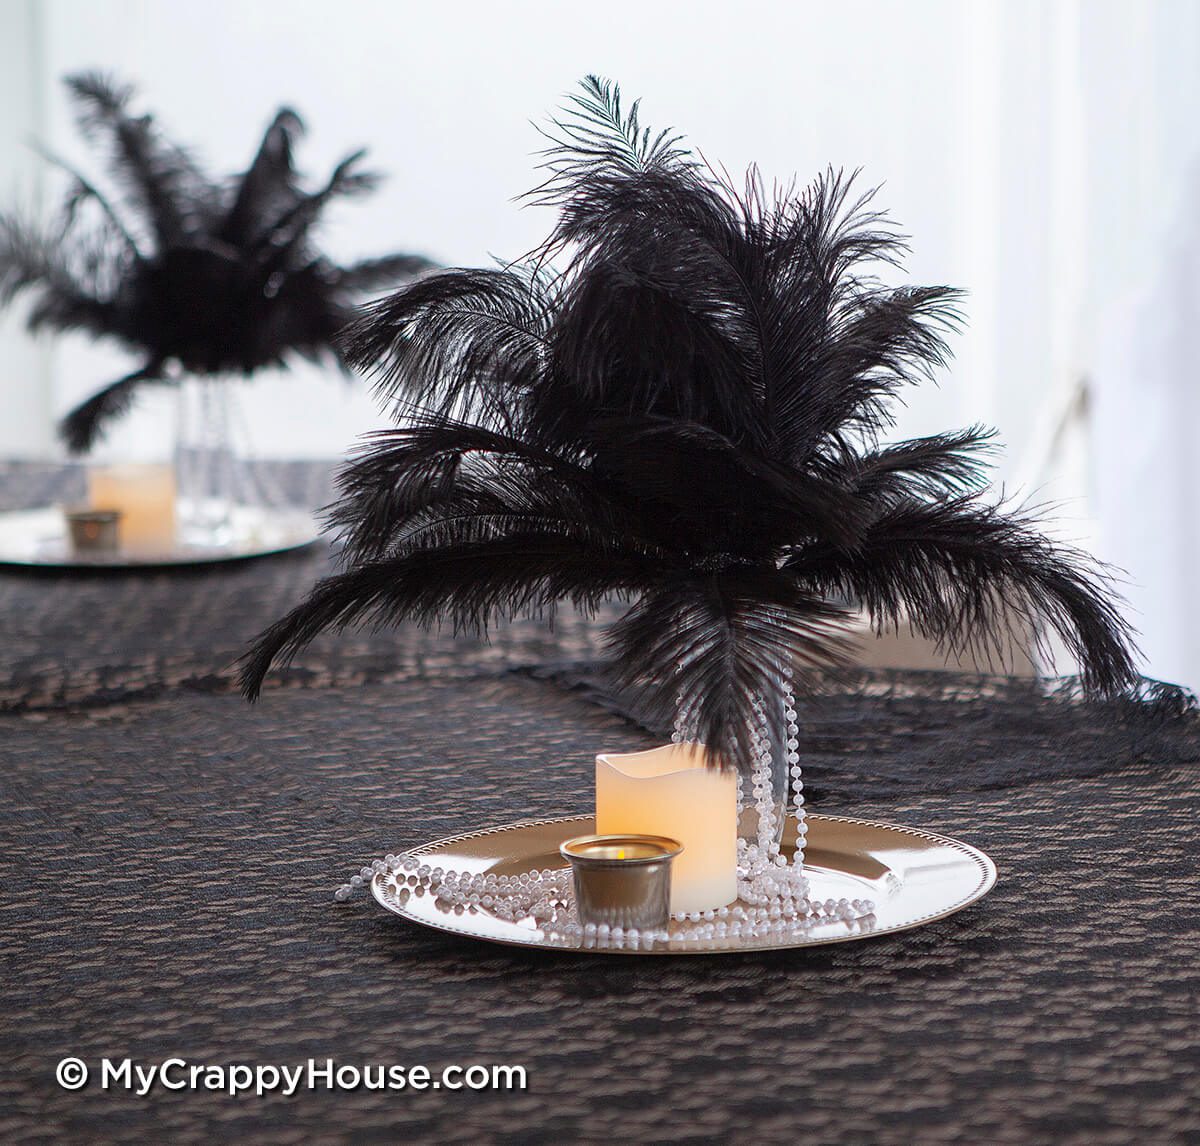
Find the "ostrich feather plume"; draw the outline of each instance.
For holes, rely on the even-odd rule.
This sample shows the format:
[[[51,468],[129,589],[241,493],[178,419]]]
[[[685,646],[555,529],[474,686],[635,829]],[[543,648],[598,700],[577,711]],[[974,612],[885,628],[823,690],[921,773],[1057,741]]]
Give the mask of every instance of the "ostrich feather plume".
[[[319,583],[307,600],[261,635],[242,663],[242,686],[254,698],[272,664],[293,655],[322,630],[355,624],[439,623],[474,632],[515,614],[546,614],[561,600],[588,611],[612,596],[631,602],[608,635],[613,673],[657,722],[684,711],[721,762],[745,767],[755,697],[777,686],[781,676],[837,666],[847,654],[846,628],[856,608],[865,607],[880,630],[906,622],[951,650],[996,645],[1013,615],[1064,641],[1092,692],[1118,690],[1135,678],[1129,635],[1101,568],[1044,538],[1033,518],[987,498],[988,430],[977,427],[885,445],[899,389],[928,378],[948,361],[947,336],[959,323],[959,294],[948,287],[886,286],[878,274],[902,261],[906,241],[849,178],[830,170],[806,187],[769,189],[754,169],[738,187],[697,159],[675,134],[642,128],[637,104],[624,111],[617,86],[592,77],[550,129],[543,180],[530,197],[557,213],[546,242],[520,265],[436,272],[366,309],[344,338],[345,353],[395,405],[398,427],[369,436],[344,472],[331,520],[343,539],[343,571]]]

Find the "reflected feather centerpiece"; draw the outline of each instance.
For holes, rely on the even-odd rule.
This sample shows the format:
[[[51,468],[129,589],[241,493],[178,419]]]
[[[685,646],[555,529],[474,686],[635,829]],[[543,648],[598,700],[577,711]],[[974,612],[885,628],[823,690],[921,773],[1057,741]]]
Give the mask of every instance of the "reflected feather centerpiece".
[[[48,154],[47,159],[66,170],[72,182],[58,222],[45,228],[13,211],[0,213],[0,307],[25,294],[33,300],[26,319],[30,330],[78,331],[117,343],[144,359],[136,370],[106,386],[65,416],[59,432],[72,453],[88,451],[112,420],[125,412],[144,385],[177,382],[183,375],[250,375],[267,367],[286,367],[293,356],[343,363],[333,338],[352,317],[354,305],[370,292],[391,287],[434,265],[421,255],[393,254],[341,266],[322,253],[314,243],[314,228],[331,201],[372,191],[379,177],[361,169],[362,150],[342,159],[323,186],[305,191],[293,163],[293,149],[304,128],[299,116],[288,107],[278,110],[246,172],[226,180],[204,174],[189,152],[163,137],[152,116],[131,111],[134,91],[97,72],[86,72],[65,80],[83,137],[106,147],[114,191],[111,195],[74,168]]]

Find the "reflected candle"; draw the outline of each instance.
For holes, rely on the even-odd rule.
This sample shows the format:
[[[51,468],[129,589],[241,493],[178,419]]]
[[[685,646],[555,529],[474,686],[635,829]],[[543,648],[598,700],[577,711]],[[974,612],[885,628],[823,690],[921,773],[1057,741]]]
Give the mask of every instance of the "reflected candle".
[[[72,550],[76,553],[85,555],[93,553],[116,551],[119,547],[118,536],[120,514],[114,511],[104,510],[83,509],[79,510],[65,510]]]
[[[92,509],[117,511],[121,514],[118,529],[121,548],[130,551],[153,552],[170,552],[176,545],[176,486],[174,468],[168,464],[131,464],[89,467],[88,474],[89,501]]]
[[[636,753],[598,755],[596,759],[596,830],[598,834],[648,834],[677,839],[684,849],[673,864],[671,882],[671,911],[676,914],[714,909],[737,899],[737,814],[736,773],[708,767],[708,756],[702,745],[683,743]]]

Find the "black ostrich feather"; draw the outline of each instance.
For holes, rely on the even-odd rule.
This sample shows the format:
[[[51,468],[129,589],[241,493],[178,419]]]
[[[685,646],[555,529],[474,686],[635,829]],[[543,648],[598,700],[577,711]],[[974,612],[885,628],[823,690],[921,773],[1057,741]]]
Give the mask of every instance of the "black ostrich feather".
[[[908,622],[949,649],[997,644],[1012,613],[1059,635],[1081,664],[1083,686],[1093,694],[1119,690],[1135,679],[1130,638],[1101,568],[1042,537],[1031,517],[987,501],[986,470],[991,434],[981,427],[895,444],[882,444],[898,388],[936,372],[949,357],[945,337],[958,323],[958,293],[945,287],[887,287],[874,276],[880,264],[899,264],[905,241],[848,178],[828,171],[806,189],[768,191],[754,170],[740,191],[687,153],[673,133],[649,134],[610,84],[590,78],[552,134],[548,176],[533,197],[557,210],[557,225],[523,266],[435,273],[369,308],[345,336],[346,358],[374,375],[404,426],[370,437],[344,471],[332,521],[343,537],[345,571],[321,583],[308,600],[263,633],[243,662],[241,683],[253,699],[270,668],[330,626],[408,621],[484,631],[493,620],[521,613],[548,614],[561,599],[588,610],[614,594],[633,602],[609,634],[615,676],[657,723],[682,712],[722,761],[745,766],[754,699],[791,676],[843,662],[852,603],[864,605],[880,629]]]
[[[72,174],[72,184],[58,225],[45,229],[12,213],[0,213],[0,306],[25,293],[33,299],[27,322],[31,329],[74,330],[116,341],[144,358],[141,367],[104,388],[68,414],[59,429],[72,452],[86,451],[114,418],[127,410],[144,384],[171,381],[181,373],[250,375],[264,367],[286,366],[293,355],[343,362],[334,340],[365,293],[395,286],[434,265],[420,255],[394,254],[341,266],[322,254],[314,242],[313,229],[331,200],[372,191],[379,177],[361,169],[362,151],[345,158],[322,187],[306,192],[294,165],[293,150],[304,129],[298,114],[286,107],[277,113],[247,171],[226,180],[204,175],[188,152],[164,139],[152,117],[131,111],[135,91],[95,72],[67,79],[82,134],[103,149],[115,193],[111,195],[51,155],[46,157]],[[81,217],[86,208],[94,209],[91,227]]]

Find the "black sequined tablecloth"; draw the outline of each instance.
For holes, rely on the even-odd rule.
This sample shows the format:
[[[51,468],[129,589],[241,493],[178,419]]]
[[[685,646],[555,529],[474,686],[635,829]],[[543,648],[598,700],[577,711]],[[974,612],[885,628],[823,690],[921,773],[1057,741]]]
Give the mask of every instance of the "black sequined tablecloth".
[[[331,894],[353,869],[381,854],[477,826],[589,811],[592,754],[654,742],[607,700],[591,665],[599,645],[595,626],[564,616],[556,634],[517,624],[490,649],[462,639],[406,631],[325,639],[251,709],[229,690],[228,663],[251,633],[294,600],[329,561],[322,551],[188,576],[81,578],[0,574],[0,994],[0,1142],[443,1142],[1182,1143],[1200,1140],[1198,811],[1200,733],[1190,713],[1141,723],[1111,711],[1046,699],[1036,683],[926,674],[863,674],[803,709],[805,759],[816,810],[890,820],[962,837],[991,853],[1001,877],[990,896],[956,916],[910,932],[810,950],[737,956],[634,959],[516,951],[425,932],[386,915],[363,895],[338,905]],[[523,1064],[526,1091],[308,1091],[260,1098],[199,1091],[62,1090],[54,1065],[70,1054],[97,1068],[101,1058],[251,1064]],[[29,467],[11,468],[5,492],[29,490]]]

